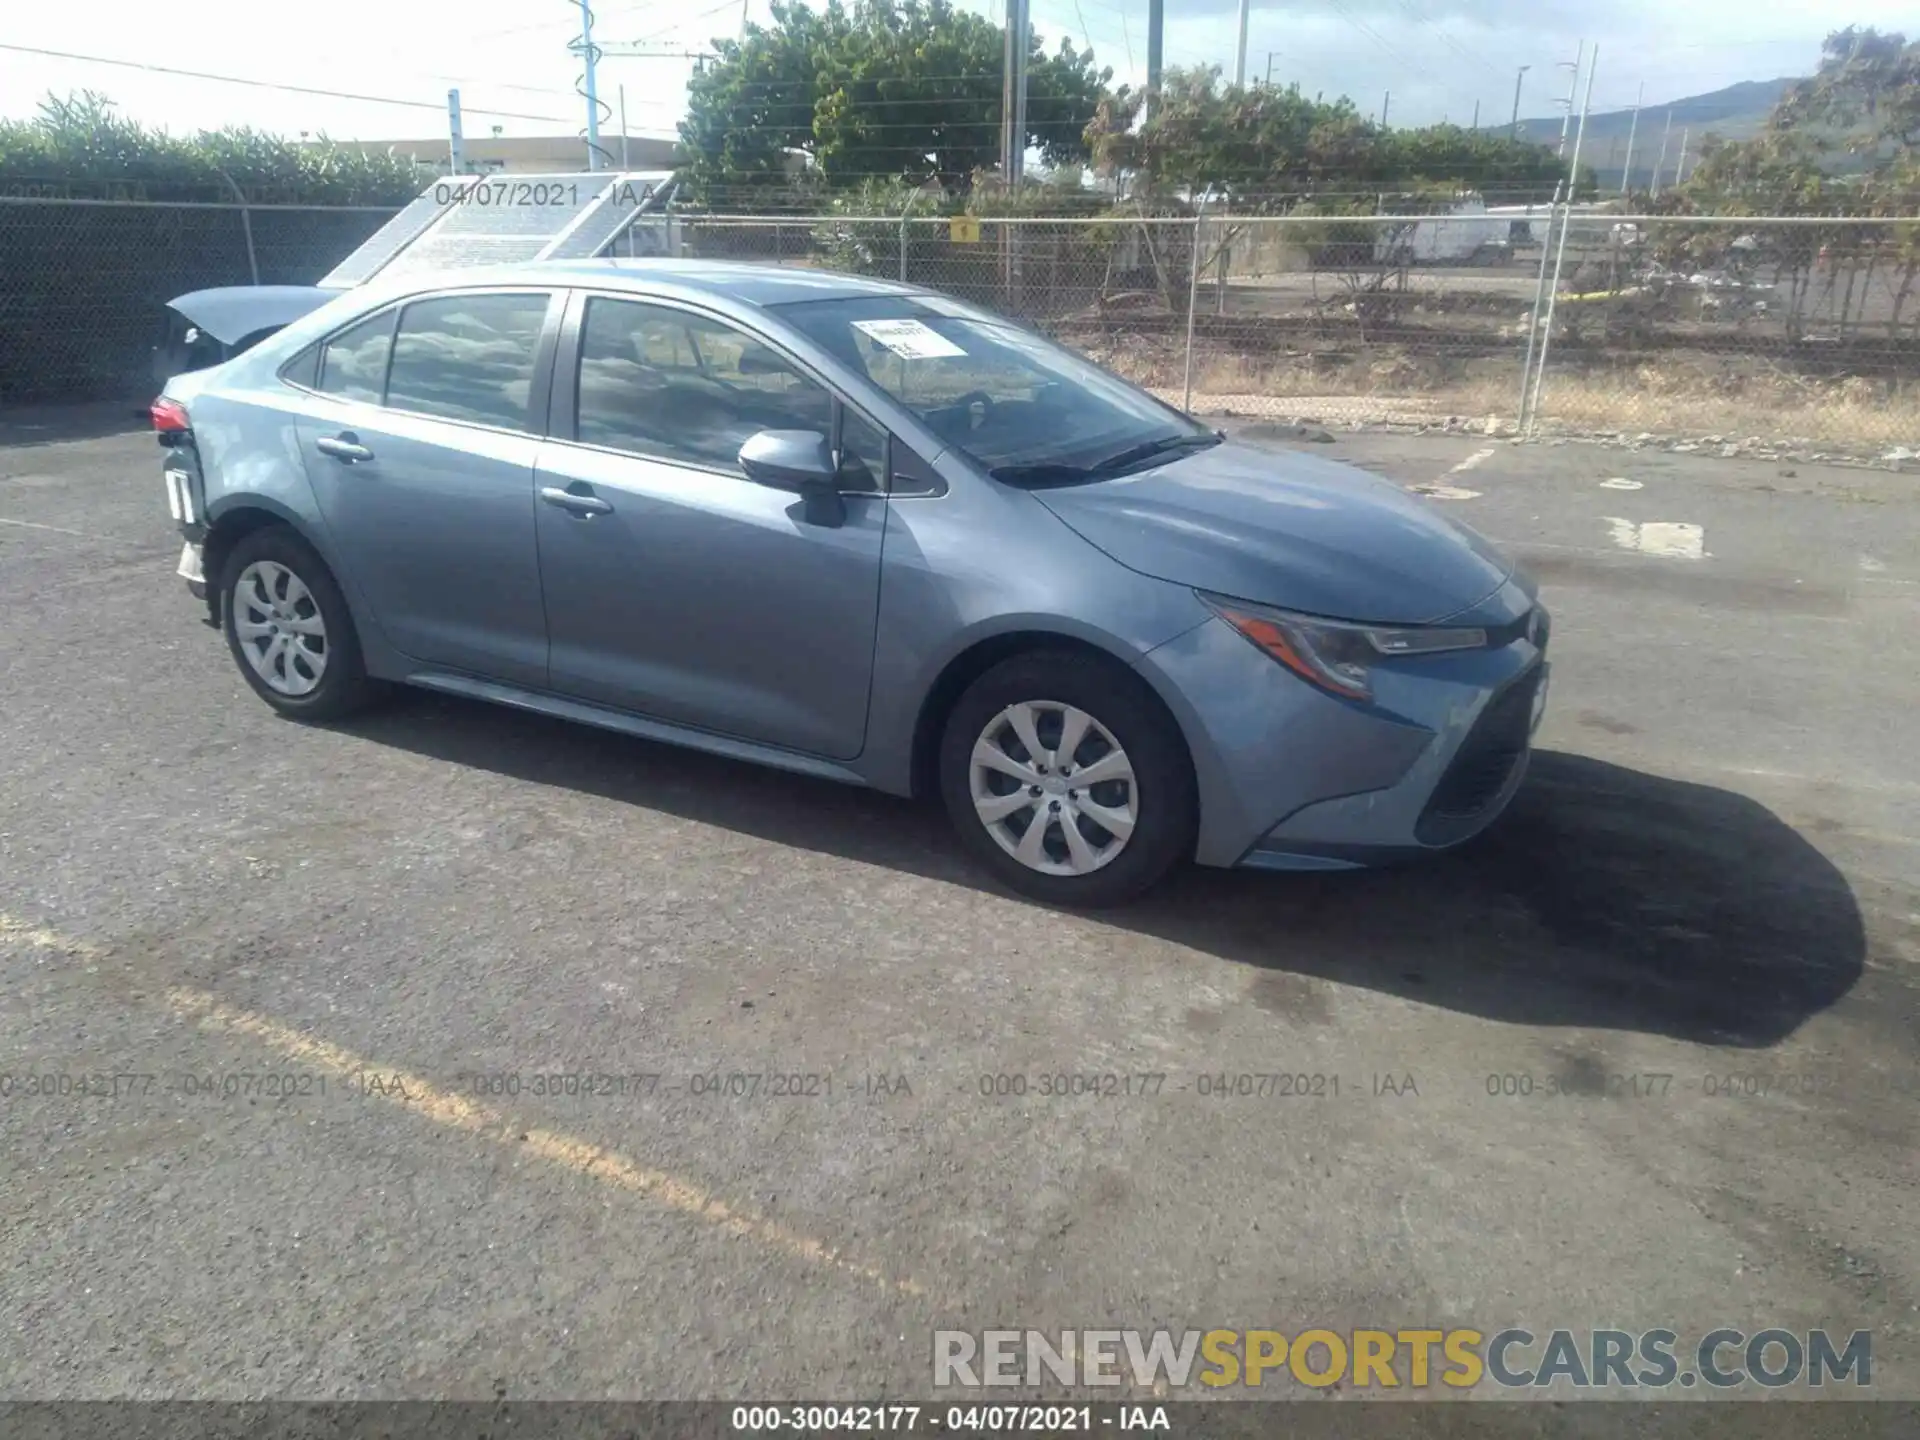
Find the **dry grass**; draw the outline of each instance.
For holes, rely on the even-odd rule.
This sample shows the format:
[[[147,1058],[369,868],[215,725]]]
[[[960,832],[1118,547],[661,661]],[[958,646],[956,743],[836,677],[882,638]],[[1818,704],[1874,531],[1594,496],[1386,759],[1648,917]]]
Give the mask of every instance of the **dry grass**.
[[[1711,363],[1644,365],[1629,373],[1547,370],[1539,401],[1540,423],[1546,427],[1576,431],[1619,430],[1693,436],[1712,434],[1731,440],[1756,439],[1764,443],[1809,443],[1878,450],[1890,445],[1920,443],[1920,387],[1858,377],[1821,381],[1781,372],[1758,362],[1728,365],[1723,357],[1711,357]]]
[[[1538,426],[1547,432],[1752,440],[1762,445],[1811,445],[1858,453],[1881,453],[1890,445],[1920,446],[1920,386],[1856,377],[1825,381],[1785,372],[1756,357],[1706,353],[1628,368],[1551,363],[1539,398]],[[1191,405],[1199,413],[1284,417],[1310,416],[1331,423],[1435,424],[1455,416],[1479,429],[1491,421],[1510,430],[1520,399],[1520,358],[1418,353],[1381,345],[1363,357],[1329,362],[1309,355],[1265,356],[1214,346],[1195,353]],[[1180,343],[1139,337],[1090,350],[1095,359],[1179,404],[1186,391],[1186,362]]]

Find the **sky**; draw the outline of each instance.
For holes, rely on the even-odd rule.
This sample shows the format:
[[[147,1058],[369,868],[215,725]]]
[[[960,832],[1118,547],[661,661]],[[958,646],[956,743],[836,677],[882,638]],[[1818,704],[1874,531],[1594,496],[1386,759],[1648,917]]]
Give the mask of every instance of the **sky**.
[[[270,21],[260,0],[174,0],[162,11],[126,0],[96,0],[82,12],[51,5],[15,5],[0,35],[0,118],[28,118],[48,91],[100,90],[129,117],[180,132],[242,123],[286,134],[374,140],[444,136],[447,89],[460,87],[467,136],[578,133],[585,105],[574,92],[582,67],[566,46],[579,31],[579,6],[569,0],[335,0]],[[1279,5],[1255,3],[1249,26],[1247,74],[1327,95],[1350,94],[1363,111],[1398,125],[1471,121],[1477,104],[1484,124],[1511,116],[1517,67],[1525,65],[1521,116],[1558,115],[1580,45],[1597,46],[1593,109],[1630,108],[1643,87],[1648,106],[1742,81],[1811,72],[1825,31],[1846,22],[1912,30],[1912,0],[1849,0],[1843,11],[1713,0],[1684,5],[1643,0],[1295,0]],[[1124,80],[1145,79],[1147,0],[1030,0],[1032,20],[1050,50],[1066,34]],[[643,5],[610,0],[595,11],[595,39],[694,52],[740,30],[743,0],[657,0]],[[622,100],[629,134],[672,135],[692,61],[670,56],[602,60],[600,94],[617,113],[602,128],[618,134]],[[1237,0],[1167,0],[1166,65],[1218,64],[1231,75],[1237,31]],[[256,81],[243,85],[142,70],[104,61],[164,66]],[[768,0],[745,0],[745,14],[764,24]],[[359,99],[304,93],[272,86],[348,92]],[[963,8],[992,11],[986,0],[959,0]],[[95,58],[57,58],[8,46]]]

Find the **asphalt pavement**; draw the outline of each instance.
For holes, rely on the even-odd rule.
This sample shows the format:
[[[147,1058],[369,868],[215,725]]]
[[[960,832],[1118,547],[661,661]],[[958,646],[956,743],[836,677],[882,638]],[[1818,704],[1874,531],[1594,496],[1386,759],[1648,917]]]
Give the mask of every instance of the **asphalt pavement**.
[[[1874,1394],[1920,1398],[1920,1076],[1914,991],[1920,976],[1920,476],[1438,436],[1349,435],[1313,449],[1422,488],[1531,565],[1555,614],[1552,693],[1528,784],[1498,827],[1462,851],[1413,867],[1341,877],[1186,872],[1137,908],[1095,916],[1053,912],[1000,892],[967,865],[933,809],[426,693],[330,730],[280,721],[247,690],[179,579],[153,439],[110,408],[17,415],[0,424],[0,1081],[1,1397],[870,1398],[929,1395],[935,1328],[1382,1327],[1872,1330]],[[1130,1077],[1129,1092],[1046,1094],[1050,1077]]]

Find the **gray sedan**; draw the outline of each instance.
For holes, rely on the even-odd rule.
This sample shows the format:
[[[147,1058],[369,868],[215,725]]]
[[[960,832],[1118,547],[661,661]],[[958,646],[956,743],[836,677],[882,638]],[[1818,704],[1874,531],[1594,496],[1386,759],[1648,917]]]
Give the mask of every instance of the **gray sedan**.
[[[173,378],[153,405],[171,511],[185,538],[180,566],[255,692],[288,717],[332,721],[396,682],[485,699],[905,796],[940,795],[964,844],[1010,887],[1054,903],[1108,905],[1137,896],[1179,862],[1281,869],[1346,868],[1457,844],[1493,821],[1519,786],[1545,694],[1547,621],[1531,583],[1479,536],[1386,482],[1335,463],[1231,441],[1025,328],[935,292],[817,272],[704,262],[592,261],[462,272],[351,291],[222,366]]]

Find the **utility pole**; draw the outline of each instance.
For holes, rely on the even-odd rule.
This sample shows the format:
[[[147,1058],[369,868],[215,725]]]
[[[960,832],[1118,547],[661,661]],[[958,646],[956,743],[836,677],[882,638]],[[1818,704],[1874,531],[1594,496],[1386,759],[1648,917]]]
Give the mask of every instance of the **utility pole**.
[[[1028,134],[1028,70],[1030,54],[1030,0],[1018,0],[1019,12],[1016,80],[1014,100],[1015,153],[1014,180],[1016,184],[1024,178],[1024,163]]]
[[[1577,196],[1579,180],[1578,170],[1587,120],[1590,112],[1595,73],[1597,66],[1597,43],[1590,54],[1583,52],[1587,67],[1585,96],[1580,114],[1580,122],[1575,137],[1574,150],[1569,169],[1570,189],[1568,199],[1570,205]],[[1564,248],[1565,234],[1564,227],[1560,243]]]
[[[1234,87],[1243,88],[1245,84],[1245,77],[1251,0],[1239,0],[1238,15],[1238,39],[1234,75]]]
[[[1640,82],[1630,125],[1625,164],[1623,168],[1621,195],[1629,194],[1634,152],[1637,135],[1637,120],[1644,98],[1644,82]]]
[[[1007,0],[1006,37],[1003,102],[1002,179],[1010,191],[1018,185],[1022,177],[1026,144],[1025,114],[1027,54],[1026,0]]]
[[[1569,94],[1564,102],[1565,110],[1557,155],[1561,157],[1565,156],[1569,130],[1575,104],[1580,71],[1585,60],[1585,43],[1581,40],[1576,61],[1569,66],[1568,62],[1559,62],[1557,68],[1570,68],[1571,72]]]
[[[1597,44],[1589,58],[1582,45],[1582,55],[1587,65],[1586,93],[1569,172],[1570,177],[1553,266],[1552,284],[1547,293],[1548,302],[1545,326],[1541,333],[1537,367],[1534,372],[1531,404],[1526,408],[1524,433],[1530,434],[1536,424],[1540,393],[1546,367],[1552,332],[1552,318],[1560,282],[1572,207],[1577,195],[1579,162],[1591,100],[1597,59]]]
[[[1479,100],[1476,100],[1473,113],[1473,119],[1471,129],[1476,133],[1479,128],[1480,104]]]
[[[1383,102],[1380,121],[1380,127],[1384,130],[1387,124],[1390,102],[1390,90],[1383,93]]]
[[[1164,13],[1164,0],[1149,0],[1149,23],[1147,73],[1147,100],[1146,110],[1149,116],[1157,105],[1161,84],[1163,63]]]
[[[627,124],[624,96],[624,84],[618,86],[619,119],[621,135],[621,163],[623,171],[630,171]]]
[[[1683,135],[1675,171],[1674,184],[1676,188],[1684,184],[1685,176],[1685,167],[1690,131],[1689,127],[1683,129]]]
[[[1519,139],[1519,113],[1523,80],[1525,74],[1531,67],[1527,65],[1523,65],[1518,68],[1516,77],[1511,126],[1511,138],[1516,141]]]
[[[587,0],[579,0],[581,20],[581,34],[576,46],[584,64],[584,80],[583,91],[587,107],[586,140],[588,151],[588,170],[599,171],[602,163],[599,141],[599,127],[596,66],[598,55],[592,40],[592,12]]]
[[[1265,84],[1270,87],[1272,84],[1272,70],[1274,60],[1278,52],[1269,51],[1267,55],[1265,79]]]
[[[447,91],[450,143],[450,175],[457,176],[465,173],[464,141],[461,110],[460,91],[456,88]]]
[[[1670,108],[1667,113],[1660,152],[1653,172],[1650,189],[1650,198],[1657,198],[1660,191],[1660,178],[1663,171],[1670,138],[1672,116]]]

